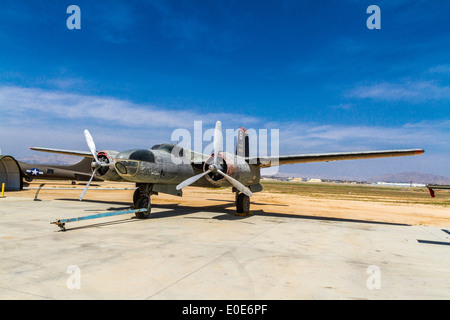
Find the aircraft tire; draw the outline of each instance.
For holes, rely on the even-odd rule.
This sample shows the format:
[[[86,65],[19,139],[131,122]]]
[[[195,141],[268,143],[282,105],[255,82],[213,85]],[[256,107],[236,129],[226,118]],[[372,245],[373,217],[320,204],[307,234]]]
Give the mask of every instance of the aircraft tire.
[[[140,195],[139,187],[138,189],[137,187],[133,194],[133,202],[134,208],[138,208],[138,202]]]
[[[250,198],[246,195],[242,193],[239,193],[236,200],[236,205],[237,213],[239,213],[248,214],[250,211]]]
[[[148,211],[146,212],[136,212],[135,214],[137,218],[142,219],[146,219],[150,217],[151,213],[151,202],[150,197],[147,197],[143,196],[138,199],[136,205],[136,209],[143,208],[148,208]]]

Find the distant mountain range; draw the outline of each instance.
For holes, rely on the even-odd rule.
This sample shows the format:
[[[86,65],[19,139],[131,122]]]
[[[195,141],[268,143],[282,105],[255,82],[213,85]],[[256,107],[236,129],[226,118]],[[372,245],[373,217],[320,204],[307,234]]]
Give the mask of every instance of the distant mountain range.
[[[426,184],[437,184],[450,185],[450,178],[448,177],[429,174],[417,172],[402,172],[404,173],[392,174],[387,174],[364,179],[365,178],[349,177],[345,177],[335,176],[337,177],[316,175],[313,176],[305,174],[297,174],[279,173],[274,177],[283,178],[291,177],[306,178],[316,178],[333,180],[364,181],[369,183],[384,182],[403,183]],[[269,175],[264,177],[270,177]]]
[[[439,176],[431,174],[427,174],[416,172],[404,172],[397,174],[389,174],[373,177],[366,180],[368,182],[387,182],[406,183],[410,183],[410,182],[414,183],[425,184],[445,184],[450,185],[450,177]]]

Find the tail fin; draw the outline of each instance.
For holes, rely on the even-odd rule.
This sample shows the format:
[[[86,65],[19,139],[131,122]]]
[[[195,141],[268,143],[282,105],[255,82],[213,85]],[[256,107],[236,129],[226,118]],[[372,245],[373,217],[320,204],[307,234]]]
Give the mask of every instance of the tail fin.
[[[244,157],[249,157],[249,143],[248,132],[245,128],[239,127],[238,132],[236,148],[236,155]]]

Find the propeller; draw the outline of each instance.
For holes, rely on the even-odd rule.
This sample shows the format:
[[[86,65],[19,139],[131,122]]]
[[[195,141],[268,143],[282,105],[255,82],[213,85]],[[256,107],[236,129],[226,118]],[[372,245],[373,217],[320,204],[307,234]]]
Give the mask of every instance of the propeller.
[[[94,167],[94,170],[92,174],[90,179],[83,190],[81,195],[79,199],[81,201],[83,198],[90,184],[99,168],[103,166],[107,166],[112,165],[108,163],[104,163],[100,162],[97,156],[96,151],[96,147],[93,139],[90,133],[86,128],[84,131],[85,138],[89,148],[93,156],[95,161],[92,163],[92,167]]]
[[[231,184],[238,190],[246,195],[250,197],[253,195],[252,192],[241,183],[235,179],[221,171],[219,168],[219,160],[218,156],[222,143],[222,129],[221,122],[217,120],[214,133],[214,159],[213,164],[210,165],[208,170],[202,173],[189,178],[177,185],[175,189],[179,190],[193,183],[201,178],[207,174],[212,172],[216,172],[220,174]]]

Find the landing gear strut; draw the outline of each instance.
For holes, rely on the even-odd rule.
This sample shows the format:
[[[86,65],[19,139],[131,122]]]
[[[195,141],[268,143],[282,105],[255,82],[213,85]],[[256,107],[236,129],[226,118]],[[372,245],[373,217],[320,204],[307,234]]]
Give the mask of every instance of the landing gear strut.
[[[153,186],[153,184],[141,183],[143,184],[137,184],[137,188],[134,193],[133,196],[133,200],[134,208],[137,209],[147,209],[147,211],[143,212],[137,212],[135,213],[136,217],[142,219],[146,219],[150,217],[151,213],[151,197]]]

